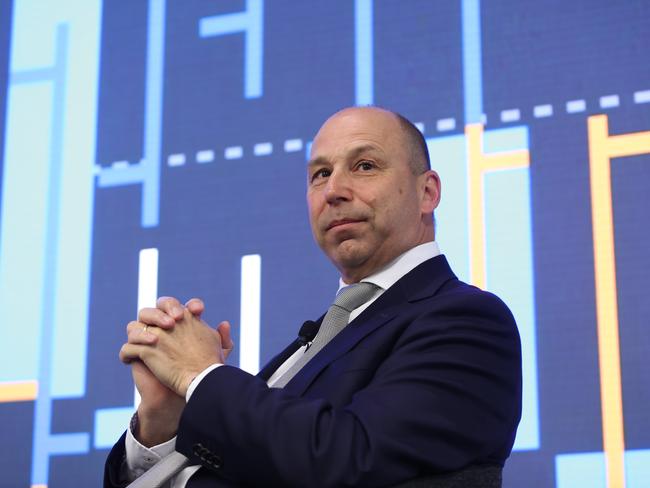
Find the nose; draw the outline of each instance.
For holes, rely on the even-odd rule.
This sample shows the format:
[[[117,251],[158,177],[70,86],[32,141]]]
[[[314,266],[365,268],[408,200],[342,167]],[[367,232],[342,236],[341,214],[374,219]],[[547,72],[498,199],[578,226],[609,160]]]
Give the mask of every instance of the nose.
[[[330,204],[336,204],[340,202],[352,200],[352,188],[349,176],[343,171],[334,171],[329,175],[325,188],[325,195],[326,201]]]

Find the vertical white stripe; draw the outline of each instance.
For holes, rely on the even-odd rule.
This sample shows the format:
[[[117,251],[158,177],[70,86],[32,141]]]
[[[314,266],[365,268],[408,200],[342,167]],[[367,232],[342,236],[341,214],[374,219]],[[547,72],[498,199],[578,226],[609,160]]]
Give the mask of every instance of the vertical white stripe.
[[[139,257],[138,286],[138,291],[137,310],[147,307],[155,307],[157,298],[158,268],[158,248],[148,248],[140,250]],[[141,399],[137,389],[134,389],[134,401],[136,410]]]
[[[261,259],[260,255],[244,255],[241,260],[240,335],[240,368],[252,374],[256,374],[259,370],[260,334]]]

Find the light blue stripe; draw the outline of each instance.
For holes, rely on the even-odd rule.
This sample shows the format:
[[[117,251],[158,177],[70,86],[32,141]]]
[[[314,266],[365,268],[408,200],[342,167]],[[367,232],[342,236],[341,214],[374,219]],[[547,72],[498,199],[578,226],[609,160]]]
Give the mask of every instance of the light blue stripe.
[[[630,450],[625,452],[626,488],[647,488],[650,481],[650,449],[645,449],[643,450]]]
[[[373,0],[355,0],[355,105],[372,105],[374,102],[374,82],[373,23]]]
[[[143,164],[144,176],[142,194],[142,227],[156,227],[159,222],[161,131],[162,133],[163,84],[164,66],[165,16],[165,0],[149,0],[149,7],[146,78],[146,91],[143,148],[144,153]]]
[[[566,454],[555,456],[556,488],[575,488],[579,487],[600,488],[606,488],[606,461],[603,453],[599,452],[593,453],[586,453]]]
[[[217,15],[203,18],[199,20],[199,36],[203,38],[232,34],[241,32],[245,32],[244,87],[244,96],[248,99],[261,97],[263,93],[263,18],[264,4],[262,0],[246,0],[246,11],[236,13]]]
[[[462,36],[464,97],[465,119],[465,124],[480,123],[482,119],[483,110],[482,87],[482,62],[481,37],[480,0],[462,0]]]
[[[528,168],[489,173],[485,175],[486,258],[487,268],[487,289],[495,293],[509,306],[517,322],[522,342],[523,392],[522,407],[522,417],[517,433],[514,450],[538,449],[540,446],[535,315],[530,193],[530,181]]]
[[[52,342],[55,334],[53,321],[55,308],[54,293],[56,284],[58,240],[59,208],[60,196],[63,128],[64,124],[66,68],[68,45],[68,25],[64,23],[58,25],[55,42],[56,48],[55,77],[52,81],[52,110],[49,122],[51,133],[49,141],[49,186],[47,191],[48,213],[46,223],[46,239],[44,249],[43,286],[40,292],[42,296],[42,311],[40,341],[41,345],[38,380],[39,389],[35,404],[32,462],[32,484],[46,484],[49,464],[49,450],[52,403],[51,392],[51,370],[53,354]]]
[[[48,160],[52,103],[52,88],[50,83],[9,86],[4,162],[0,243],[0,381],[38,380],[38,360],[40,353],[40,331],[42,316],[43,269],[45,265],[47,206],[47,196],[50,167]]]
[[[466,149],[464,134],[452,136],[426,139],[431,159],[431,166],[440,176],[442,184],[442,196],[440,205],[435,213],[436,223],[436,239],[458,277],[465,281],[469,281],[469,244],[467,178]]]
[[[262,97],[263,89],[263,50],[264,46],[263,37],[263,0],[247,0],[247,7],[249,18],[249,27],[246,33],[245,56],[245,92],[244,94],[247,99]]]
[[[49,436],[48,441],[48,450],[51,455],[60,455],[85,454],[89,452],[89,435],[86,433],[73,433],[71,434],[57,434]]]
[[[63,136],[61,185],[59,211],[58,251],[56,257],[59,269],[55,289],[54,329],[51,380],[51,398],[83,397],[86,392],[88,317],[91,275],[93,212],[95,181],[92,162],[96,156],[97,113],[101,40],[101,3],[97,1],[85,1],[76,6],[70,30],[71,42],[83,42],[84,49],[75,53],[74,62],[68,63],[68,73],[65,88],[66,95],[65,138]]]
[[[129,407],[100,409],[95,412],[94,443],[94,448],[99,449],[110,448],[119,438],[129,424],[130,419],[134,412],[134,406]]]
[[[528,149],[529,132],[528,127],[523,126],[486,131],[483,143],[483,149],[486,154],[497,152],[514,151],[512,150]]]

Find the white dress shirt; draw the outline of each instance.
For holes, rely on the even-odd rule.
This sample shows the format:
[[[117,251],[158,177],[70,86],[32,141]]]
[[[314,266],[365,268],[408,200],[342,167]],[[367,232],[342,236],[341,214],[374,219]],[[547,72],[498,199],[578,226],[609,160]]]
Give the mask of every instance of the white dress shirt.
[[[405,275],[423,262],[439,255],[440,251],[436,242],[432,241],[417,246],[409,250],[398,257],[379,271],[361,280],[376,285],[378,289],[372,298],[351,312],[348,324],[358,316],[389,288]],[[138,442],[129,428],[127,432],[125,446],[126,451],[125,474],[132,480],[140,476],[165,456],[171,453],[175,447],[175,437],[164,443],[148,448]],[[268,386],[272,387],[279,377],[293,365],[305,351],[308,346],[302,346],[279,367],[267,381]],[[184,469],[168,483],[168,488],[184,488],[190,477],[198,470],[200,466],[192,466]],[[190,384],[186,396],[186,402],[190,399],[197,386],[206,375],[223,364],[215,363],[207,368],[194,378]],[[339,279],[339,286],[337,293],[348,284]]]

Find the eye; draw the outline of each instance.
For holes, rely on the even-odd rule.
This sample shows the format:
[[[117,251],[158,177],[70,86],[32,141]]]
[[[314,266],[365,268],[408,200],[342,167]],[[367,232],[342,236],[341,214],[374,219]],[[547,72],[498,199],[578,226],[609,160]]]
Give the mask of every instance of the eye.
[[[322,168],[317,170],[312,174],[311,178],[311,182],[316,182],[321,179],[326,178],[331,174],[330,170],[326,168]]]
[[[375,167],[375,163],[371,161],[367,160],[362,160],[357,163],[357,168],[358,168],[364,171],[368,171],[374,169]]]

